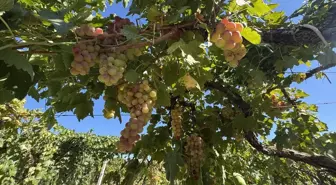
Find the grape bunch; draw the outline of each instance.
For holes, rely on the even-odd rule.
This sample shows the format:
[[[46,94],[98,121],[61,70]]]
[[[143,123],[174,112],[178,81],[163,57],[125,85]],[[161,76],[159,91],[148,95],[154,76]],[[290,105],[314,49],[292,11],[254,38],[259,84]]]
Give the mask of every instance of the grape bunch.
[[[98,58],[100,47],[99,45],[95,45],[91,43],[87,42],[88,43],[80,43],[76,45],[72,48],[72,51],[74,56],[74,60],[71,64],[72,69],[71,67],[70,73],[73,75],[85,75],[89,73],[91,67],[95,65],[95,60],[96,62]]]
[[[139,135],[143,130],[143,128],[146,124],[146,122],[137,118],[131,118],[129,122],[126,123],[126,128],[121,131],[121,135],[120,140],[118,146],[119,151],[122,152],[131,151],[136,141],[140,139],[140,135]]]
[[[123,29],[125,25],[132,25],[133,23],[127,18],[125,18],[125,19],[118,16],[117,15],[114,19],[114,21],[108,25],[107,31],[109,34],[120,33],[122,29]]]
[[[200,169],[202,162],[204,158],[203,145],[204,144],[202,138],[196,135],[192,135],[187,138],[187,143],[185,147],[185,150],[187,158],[189,171],[193,178],[194,177],[195,179],[199,179],[200,175]]]
[[[277,95],[272,94],[274,95],[271,95],[271,99],[273,107],[279,109],[281,111],[287,110],[286,109],[287,107],[285,106],[287,106],[285,102],[280,99],[282,98],[275,96]]]
[[[149,120],[151,116],[151,112],[157,98],[157,92],[151,88],[147,80],[137,84],[127,85],[127,84],[119,88],[118,99],[119,101],[126,105],[130,112],[130,118],[131,116],[130,123],[126,124],[126,128],[121,132],[121,136],[119,146],[120,151],[130,151],[137,140],[141,138],[135,134],[140,134],[143,128]],[[131,139],[127,137],[132,136]]]
[[[215,43],[216,46],[224,50],[224,54],[225,58],[229,63],[230,67],[237,67],[239,63],[239,59],[240,61],[246,54],[246,49],[244,45],[242,44],[243,40],[241,33],[243,29],[243,24],[239,23],[230,22],[227,18],[223,18],[219,24],[217,24],[215,32],[212,34],[211,38],[211,42]]]
[[[171,117],[172,121],[171,123],[172,127],[173,137],[178,140],[180,139],[182,132],[182,107],[178,105],[177,104],[171,112]]]
[[[111,86],[117,84],[119,80],[123,77],[123,74],[126,68],[126,61],[123,59],[119,58],[115,58],[111,56],[109,56],[105,54],[102,54],[98,57],[100,58],[99,67],[99,74],[98,79],[100,82],[105,83],[106,86]]]
[[[86,36],[95,37],[99,35],[102,35],[104,33],[102,28],[95,28],[91,26],[85,24],[83,25],[82,25],[78,28],[75,29],[75,34],[76,32],[77,36],[82,37]]]

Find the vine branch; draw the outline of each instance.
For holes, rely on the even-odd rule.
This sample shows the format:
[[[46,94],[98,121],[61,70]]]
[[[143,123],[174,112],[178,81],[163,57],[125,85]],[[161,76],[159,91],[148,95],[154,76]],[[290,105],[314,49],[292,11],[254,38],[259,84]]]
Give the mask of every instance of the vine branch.
[[[317,73],[328,69],[336,66],[336,63],[332,63],[322,66],[320,66],[311,70],[310,69],[307,73],[306,71],[306,78],[304,79],[307,79],[311,77]]]
[[[312,77],[316,74],[323,71],[331,68],[336,66],[336,63],[332,63],[322,66],[317,67],[306,72],[306,76],[304,80],[306,80]],[[280,88],[282,86],[278,85],[273,87],[272,87],[267,90],[266,93],[267,94],[276,89]]]
[[[310,154],[290,149],[285,149],[279,150],[272,146],[263,145],[263,144],[259,142],[257,138],[255,133],[251,131],[245,131],[245,138],[250,144],[253,147],[258,151],[264,154],[269,156],[273,156],[290,159],[295,161],[299,161],[316,167],[325,168],[330,172],[336,175],[336,160],[323,155],[314,154]],[[249,104],[243,100],[243,99],[238,93],[234,92],[232,88],[228,86],[224,86],[217,82],[209,82],[205,84],[207,88],[214,89],[224,93],[228,96],[231,101],[239,107],[246,117],[250,117],[253,113]]]
[[[0,50],[3,50],[9,48],[14,48],[18,49],[27,47],[36,45],[43,46],[49,46],[62,45],[66,45],[75,44],[75,42],[63,42],[55,43],[39,42],[26,42],[26,43],[10,44],[0,47]]]
[[[122,46],[109,48],[103,49],[102,49],[99,51],[106,52],[110,51],[115,52],[121,52],[130,49],[137,48],[141,48],[146,46],[150,46],[164,41],[168,40],[173,37],[177,34],[179,30],[178,29],[174,29],[172,30],[166,34],[158,38],[151,42],[150,41],[142,42],[134,44],[127,44]]]

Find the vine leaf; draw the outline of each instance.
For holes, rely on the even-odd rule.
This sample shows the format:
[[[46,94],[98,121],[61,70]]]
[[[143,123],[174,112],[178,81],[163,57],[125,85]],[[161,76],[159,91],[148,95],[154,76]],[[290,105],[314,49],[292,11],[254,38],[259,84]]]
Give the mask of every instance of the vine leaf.
[[[158,97],[156,104],[159,106],[170,106],[170,96],[168,92],[165,84],[161,83],[160,83],[158,87],[157,97]]]
[[[46,123],[48,128],[50,129],[55,125],[57,124],[57,120],[55,118],[55,109],[53,108],[49,108],[43,113],[42,118],[43,122],[45,122]]]
[[[331,48],[327,48],[324,52],[319,54],[317,57],[317,59],[321,65],[327,65],[333,63],[335,64],[336,62],[336,54]]]
[[[242,129],[251,130],[256,127],[257,123],[252,117],[246,117],[242,114],[241,114],[237,116],[233,119],[233,125],[235,128]]]
[[[136,27],[134,26],[129,25],[125,25],[121,31],[121,32],[127,39],[128,40],[134,40],[140,37],[140,34],[139,36],[138,31]]]
[[[186,43],[182,40],[180,40],[176,42],[171,45],[167,50],[168,53],[171,54],[176,50],[181,47],[185,45]]]
[[[67,23],[62,19],[64,19],[64,15],[61,13],[52,12],[48,10],[43,10],[39,12],[39,13],[42,19],[45,19],[52,23],[55,28],[59,34],[64,34],[68,32],[73,26],[73,24],[71,23]]]
[[[242,32],[242,36],[247,40],[253,44],[255,44],[256,45],[261,43],[261,38],[260,34],[256,32],[256,31],[249,27],[245,27],[247,28],[244,28]]]
[[[37,89],[33,86],[31,86],[28,92],[29,97],[30,96],[38,102],[39,102],[40,95]]]
[[[123,6],[126,7],[128,6],[130,0],[123,0]]]
[[[266,15],[265,15],[264,19],[271,25],[277,25],[281,24],[285,17],[285,13],[283,12],[273,12],[271,13],[270,13]]]
[[[179,64],[176,62],[172,62],[174,63],[169,63],[169,65],[165,66],[163,69],[163,78],[166,85],[171,85],[177,82],[179,78],[180,78],[185,74],[185,70],[182,68],[180,68]],[[176,74],[177,75],[172,75],[172,74]]]
[[[162,14],[162,12],[158,10],[158,8],[154,5],[150,7],[147,13],[147,19],[150,21],[155,22],[159,19]]]
[[[174,183],[174,180],[179,170],[179,165],[183,164],[183,160],[181,156],[175,151],[171,151],[173,152],[168,153],[165,159],[165,163],[164,164],[166,173],[166,177],[170,182],[171,185],[175,184]]]
[[[18,69],[20,69],[27,72],[30,76],[32,80],[34,76],[33,66],[32,68],[32,66],[26,58],[22,56],[18,53],[10,49],[0,50],[0,60],[2,60],[9,66],[14,66]]]
[[[11,91],[4,89],[0,89],[0,104],[3,104],[10,101],[14,98],[14,96],[12,92],[13,91]]]
[[[14,0],[1,0],[0,3],[0,15],[1,13],[1,12],[6,11],[7,11],[13,8],[14,4]]]
[[[77,105],[74,112],[76,114],[77,118],[79,121],[82,120],[89,115],[92,117],[93,117],[93,104],[94,104],[92,100],[88,101],[86,101]]]
[[[138,78],[139,78],[139,74],[134,70],[128,70],[125,75],[125,79],[129,82],[137,82]]]
[[[253,2],[252,6],[249,6],[247,9],[250,14],[259,16],[260,17],[267,14],[267,13],[271,11],[271,8],[265,4],[263,0],[257,0]]]

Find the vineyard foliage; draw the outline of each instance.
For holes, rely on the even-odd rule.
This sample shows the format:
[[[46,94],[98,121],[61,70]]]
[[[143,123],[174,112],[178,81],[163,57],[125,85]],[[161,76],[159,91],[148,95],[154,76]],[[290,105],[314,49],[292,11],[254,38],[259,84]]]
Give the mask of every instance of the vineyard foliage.
[[[331,0],[309,0],[290,16],[275,10],[278,5],[260,0],[232,0],[228,1],[190,0],[143,0],[139,1],[119,0],[54,1],[46,0],[1,0],[0,5],[0,157],[0,184],[94,184],[98,182],[104,161],[108,163],[102,183],[107,184],[299,184],[336,184],[336,134],[328,131],[327,125],[318,118],[318,106],[304,102],[308,94],[292,86],[311,78],[329,78],[322,71],[336,66],[336,55],[333,50],[336,39],[336,3]],[[96,136],[92,134],[79,134],[61,127],[56,121],[55,114],[72,111],[80,121],[89,116],[93,117],[94,102],[102,97],[105,103],[104,109],[100,110],[106,119],[116,119],[125,124],[119,138]],[[46,102],[46,112],[30,111],[23,108],[23,99],[28,96]],[[115,15],[101,16],[108,6],[114,6],[114,3],[122,3],[128,13],[128,18]],[[318,61],[319,67],[300,73],[291,73],[291,69],[297,66],[311,66],[312,61]],[[130,120],[122,120],[122,113],[130,114]],[[292,23],[292,18],[300,19],[299,23]]]

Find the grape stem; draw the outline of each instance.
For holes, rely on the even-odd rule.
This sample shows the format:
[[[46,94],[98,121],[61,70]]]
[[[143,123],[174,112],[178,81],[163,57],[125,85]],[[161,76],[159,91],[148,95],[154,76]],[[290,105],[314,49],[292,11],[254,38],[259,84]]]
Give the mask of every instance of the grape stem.
[[[169,39],[175,35],[177,32],[178,34],[178,29],[174,29],[172,30],[166,34],[156,39],[151,42],[147,41],[146,42],[142,42],[134,44],[135,43],[124,45],[124,46],[108,48],[106,49],[101,49],[100,52],[105,52],[109,51],[116,52],[121,52],[129,49],[140,48],[147,46],[150,46],[161,42]]]
[[[63,42],[55,43],[39,42],[26,42],[26,43],[10,44],[0,47],[0,50],[3,50],[9,48],[14,48],[18,49],[27,47],[36,45],[43,46],[47,46],[64,45],[68,45],[75,44],[75,42]]]
[[[15,36],[11,29],[7,23],[2,17],[1,15],[0,18],[0,19],[7,28],[12,36],[15,41]]]
[[[33,51],[19,51],[19,53],[24,54],[28,53],[31,54],[55,54],[59,52],[49,51],[35,50],[31,50]]]

